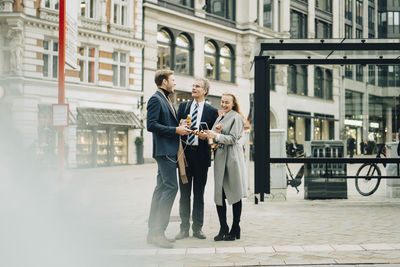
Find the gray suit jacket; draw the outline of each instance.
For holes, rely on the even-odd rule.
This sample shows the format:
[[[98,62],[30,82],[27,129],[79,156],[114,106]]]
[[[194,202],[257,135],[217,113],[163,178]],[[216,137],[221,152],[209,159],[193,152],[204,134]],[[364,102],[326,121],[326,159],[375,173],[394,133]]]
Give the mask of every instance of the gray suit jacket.
[[[232,110],[223,116],[218,117],[212,129],[215,131],[215,126],[222,122],[223,127],[218,142],[219,145],[214,154],[214,177],[215,183],[214,198],[216,205],[222,206],[222,190],[223,188],[229,204],[233,204],[239,201],[246,196],[245,181],[246,177],[245,172],[244,155],[242,146],[237,142],[243,134],[244,128],[244,122],[241,116],[236,111]]]

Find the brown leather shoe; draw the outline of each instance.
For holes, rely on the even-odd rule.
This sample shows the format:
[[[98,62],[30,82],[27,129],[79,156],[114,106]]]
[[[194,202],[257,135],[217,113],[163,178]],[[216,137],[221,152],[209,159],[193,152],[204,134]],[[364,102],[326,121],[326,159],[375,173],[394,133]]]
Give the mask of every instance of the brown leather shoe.
[[[154,244],[156,246],[163,248],[173,248],[173,245],[168,241],[164,235],[159,235],[161,236],[154,236],[152,239],[152,244]]]

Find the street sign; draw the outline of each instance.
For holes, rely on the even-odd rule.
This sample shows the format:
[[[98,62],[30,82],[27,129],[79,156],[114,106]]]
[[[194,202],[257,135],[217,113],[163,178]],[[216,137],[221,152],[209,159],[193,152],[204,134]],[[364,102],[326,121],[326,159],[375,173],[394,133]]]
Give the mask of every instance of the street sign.
[[[69,122],[69,105],[67,104],[53,104],[52,107],[52,120],[53,126],[58,127],[64,127],[68,126]]]

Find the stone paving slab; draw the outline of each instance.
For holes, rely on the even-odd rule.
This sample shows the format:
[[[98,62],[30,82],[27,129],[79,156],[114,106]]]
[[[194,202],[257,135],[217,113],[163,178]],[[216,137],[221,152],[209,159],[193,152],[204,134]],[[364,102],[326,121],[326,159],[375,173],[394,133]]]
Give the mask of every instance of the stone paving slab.
[[[304,200],[304,190],[301,186],[299,195],[294,189],[288,188],[287,201],[268,199],[255,206],[254,198],[244,199],[241,226],[242,231],[241,239],[233,242],[214,242],[213,237],[219,230],[218,218],[213,201],[213,173],[211,167],[205,193],[205,213],[203,231],[208,239],[200,240],[192,237],[174,242],[174,249],[162,250],[146,243],[148,213],[150,208],[151,197],[155,184],[156,164],[146,164],[139,166],[116,167],[86,170],[70,170],[66,176],[66,189],[74,191],[74,200],[84,207],[91,210],[96,209],[96,223],[109,226],[113,230],[106,233],[116,257],[123,262],[164,266],[209,266],[213,264],[217,266],[273,265],[306,264],[320,265],[325,264],[366,264],[373,263],[400,264],[400,199],[386,199],[385,180],[375,194],[368,198],[359,196],[354,187],[354,180],[348,180],[348,199],[336,200]],[[166,232],[166,236],[173,237],[179,232],[179,192],[171,213],[171,220]],[[228,206],[228,224],[232,219],[232,209]],[[348,167],[350,173],[358,168],[354,165]]]

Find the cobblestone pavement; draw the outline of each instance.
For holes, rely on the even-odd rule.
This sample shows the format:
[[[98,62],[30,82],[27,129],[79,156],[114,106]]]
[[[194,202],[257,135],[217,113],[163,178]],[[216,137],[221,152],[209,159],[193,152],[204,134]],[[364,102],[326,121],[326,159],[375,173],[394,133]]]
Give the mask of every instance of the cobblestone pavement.
[[[386,199],[386,186],[384,180],[377,192],[369,197],[362,197],[355,191],[354,180],[348,180],[348,199],[336,200],[304,200],[303,188],[298,195],[294,188],[288,188],[287,200],[266,198],[266,201],[255,205],[253,196],[244,200],[241,225],[242,231],[241,240],[232,241],[214,242],[213,237],[218,232],[219,224],[213,201],[213,172],[211,167],[205,195],[205,220],[203,230],[207,236],[207,240],[199,240],[192,237],[177,241],[173,249],[159,249],[146,243],[147,221],[151,198],[155,184],[156,164],[147,164],[143,165],[92,169],[67,170],[63,190],[72,191],[83,207],[96,210],[96,221],[101,224],[110,226],[113,230],[103,234],[104,241],[110,245],[107,252],[113,259],[113,266],[246,266],[302,265],[313,264],[321,265],[326,264],[393,264],[389,266],[400,266],[400,199]],[[171,215],[171,221],[167,230],[167,236],[174,237],[179,231],[178,194]],[[349,175],[357,170],[357,165],[348,166]],[[228,220],[231,221],[231,210],[228,206]]]

